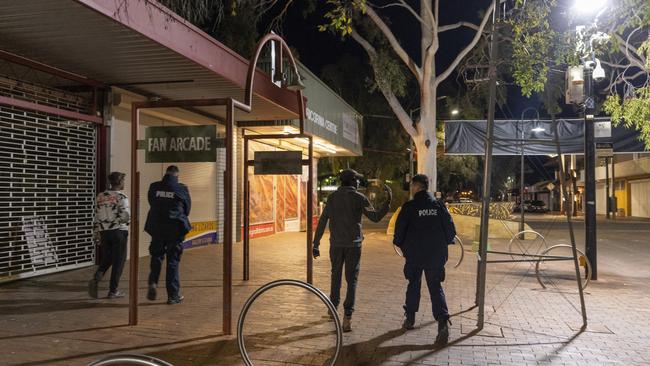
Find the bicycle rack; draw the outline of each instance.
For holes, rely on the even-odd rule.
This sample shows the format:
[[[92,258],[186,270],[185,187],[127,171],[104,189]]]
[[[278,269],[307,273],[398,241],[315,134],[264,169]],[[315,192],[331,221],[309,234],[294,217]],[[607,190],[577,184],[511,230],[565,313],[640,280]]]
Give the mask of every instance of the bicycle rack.
[[[586,274],[586,278],[584,282],[581,281],[583,291],[589,284],[591,277],[591,273],[592,269],[589,261],[585,254],[580,250],[576,248],[576,250],[580,256],[579,258],[585,261]],[[546,289],[546,287],[542,281],[540,277],[539,268],[541,262],[545,260],[540,257],[537,261],[535,267],[535,272],[537,280],[542,287],[542,288]],[[542,256],[546,255],[552,250],[559,247],[571,248],[571,245],[565,244],[559,244],[549,247],[541,253]]]
[[[130,365],[153,366],[174,366],[169,363],[159,359],[149,356],[141,355],[124,354],[120,355],[112,355],[93,362],[87,366],[98,366],[119,365],[130,364]]]
[[[531,248],[522,247],[516,240],[523,235],[528,234],[533,234],[540,238],[541,238],[544,248],[548,248],[548,245],[546,241],[544,236],[540,233],[534,230],[524,230],[514,234],[513,235],[509,242],[508,251],[514,254],[513,247],[513,243],[517,243],[520,249],[522,249],[523,254],[529,254],[527,250]],[[511,258],[514,259],[514,255],[511,255]]]
[[[281,279],[266,284],[255,291],[249,298],[244,305],[240,314],[237,327],[237,341],[240,354],[244,362],[248,366],[254,366],[247,352],[244,340],[243,327],[247,313],[255,300],[265,292],[273,288],[280,286],[295,286],[305,289],[314,294],[326,305],[334,321],[336,329],[336,346],[335,351],[329,366],[334,366],[339,356],[343,340],[342,327],[336,309],[328,297],[319,289],[303,281],[286,279]]]
[[[461,264],[464,258],[464,246],[462,241],[459,236],[455,236],[455,240],[458,245],[459,245],[460,249],[460,256],[457,262],[453,267],[456,268]],[[403,258],[403,254],[401,250],[398,246],[394,245],[393,246],[395,253]]]

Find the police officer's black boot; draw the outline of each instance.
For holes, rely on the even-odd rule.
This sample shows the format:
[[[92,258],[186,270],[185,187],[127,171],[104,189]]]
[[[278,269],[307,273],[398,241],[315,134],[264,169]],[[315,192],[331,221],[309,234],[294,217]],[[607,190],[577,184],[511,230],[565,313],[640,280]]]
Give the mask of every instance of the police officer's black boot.
[[[415,317],[415,313],[406,311],[406,306],[403,306],[403,307],[405,311],[404,316],[405,314],[405,319],[403,323],[403,328],[407,330],[411,330],[414,329]]]
[[[438,334],[435,343],[435,345],[439,346],[443,346],[447,344],[448,343],[449,335],[449,326],[447,325],[451,324],[451,323],[448,316],[446,317],[441,317],[438,321]]]

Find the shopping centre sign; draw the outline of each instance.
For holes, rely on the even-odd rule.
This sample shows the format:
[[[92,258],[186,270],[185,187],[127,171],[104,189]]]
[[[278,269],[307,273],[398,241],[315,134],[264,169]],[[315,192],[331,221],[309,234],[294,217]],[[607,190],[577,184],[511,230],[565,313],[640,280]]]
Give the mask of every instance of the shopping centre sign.
[[[205,125],[203,126],[181,126],[159,127],[150,127],[146,128],[144,145],[145,151],[145,163],[152,163],[175,162],[216,162],[217,133],[215,125]]]

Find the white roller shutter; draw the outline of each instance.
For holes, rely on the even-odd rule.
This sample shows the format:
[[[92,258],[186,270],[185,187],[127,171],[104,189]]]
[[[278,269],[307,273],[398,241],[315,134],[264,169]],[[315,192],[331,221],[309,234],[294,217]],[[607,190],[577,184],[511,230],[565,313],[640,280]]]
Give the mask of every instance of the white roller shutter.
[[[647,180],[630,181],[631,209],[630,216],[639,217],[650,217],[650,179],[645,179]]]
[[[603,183],[597,183],[596,188],[596,206],[597,214],[605,215],[606,213],[606,197],[605,184]]]

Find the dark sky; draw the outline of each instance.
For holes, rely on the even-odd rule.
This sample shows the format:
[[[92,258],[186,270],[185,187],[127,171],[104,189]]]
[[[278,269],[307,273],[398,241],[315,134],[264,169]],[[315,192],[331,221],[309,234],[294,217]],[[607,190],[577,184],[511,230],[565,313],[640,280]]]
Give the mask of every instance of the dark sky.
[[[288,43],[298,51],[300,61],[319,76],[324,65],[336,63],[341,54],[347,53],[357,56],[367,62],[367,56],[358,44],[351,39],[345,40],[329,32],[319,32],[317,26],[324,23],[323,17],[326,7],[319,1],[316,12],[304,17],[300,6],[292,7],[284,24],[284,36]],[[440,24],[444,25],[464,21],[480,24],[482,12],[489,6],[490,0],[441,0],[440,9]],[[412,55],[419,55],[420,26],[413,16],[402,9],[393,8],[389,10],[380,10],[380,14],[389,16],[392,26],[396,31],[396,35],[405,49]],[[466,29],[442,33],[440,40],[440,47],[436,56],[437,72],[441,72],[452,62],[455,57],[471,40],[475,31]],[[541,103],[538,97],[526,98],[521,95],[519,88],[510,86],[508,93],[508,105],[496,110],[496,118],[520,118],[522,112],[529,107],[540,108],[541,114]],[[542,166],[548,157],[528,157],[527,162],[534,176],[544,177],[549,175]],[[456,74],[452,74],[446,82],[455,83]],[[535,159],[534,165],[530,159]]]

